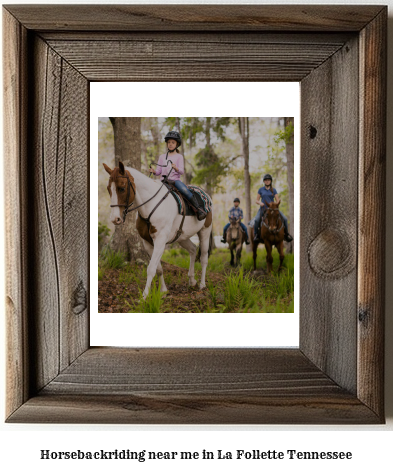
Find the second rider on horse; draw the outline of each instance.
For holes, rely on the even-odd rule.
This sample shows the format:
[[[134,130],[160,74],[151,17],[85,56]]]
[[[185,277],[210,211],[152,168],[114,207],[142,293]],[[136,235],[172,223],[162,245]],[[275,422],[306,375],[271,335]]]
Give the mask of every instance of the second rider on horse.
[[[240,199],[239,198],[235,198],[233,204],[234,202],[234,206],[229,210],[228,216],[229,220],[233,219],[234,218],[239,219],[243,219],[243,212],[241,208],[239,207],[240,203]],[[241,221],[240,225],[242,229],[246,236],[246,245],[250,245],[249,238],[247,228]],[[223,232],[223,237],[221,241],[222,243],[226,243],[226,233],[231,223],[227,223],[224,227]]]
[[[168,181],[174,185],[197,210],[198,220],[202,220],[206,217],[206,213],[202,207],[199,204],[195,196],[181,180],[180,176],[184,174],[184,158],[179,152],[178,147],[180,147],[182,142],[180,134],[175,131],[171,131],[166,134],[165,139],[167,146],[167,153],[160,155],[157,164],[157,169],[150,167],[149,171],[157,176],[161,174],[161,181],[164,181],[167,177],[171,178]]]
[[[261,222],[263,218],[265,211],[269,208],[269,203],[274,202],[280,203],[281,202],[278,194],[276,190],[272,185],[272,177],[270,174],[266,174],[263,179],[264,184],[265,185],[258,190],[258,196],[256,202],[260,207],[256,216],[254,226],[254,242],[258,242],[262,240],[261,239],[259,230]],[[293,238],[288,231],[288,224],[286,216],[279,210],[284,226],[284,233],[285,231],[284,241],[291,242]]]

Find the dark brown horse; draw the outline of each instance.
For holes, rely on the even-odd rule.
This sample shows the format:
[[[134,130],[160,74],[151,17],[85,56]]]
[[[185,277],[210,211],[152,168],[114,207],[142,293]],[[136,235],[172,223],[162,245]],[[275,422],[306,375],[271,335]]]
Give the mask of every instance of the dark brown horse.
[[[242,249],[242,245],[246,240],[245,234],[242,230],[240,224],[240,219],[230,218],[230,225],[226,233],[226,240],[229,245],[229,248],[231,253],[231,257],[230,266],[238,266],[240,263]],[[234,255],[234,250],[235,252],[235,258]]]
[[[284,223],[279,211],[279,203],[273,202],[268,204],[269,205],[262,218],[260,232],[260,237],[265,246],[267,254],[266,258],[267,264],[267,271],[269,274],[272,270],[272,264],[273,262],[272,251],[274,245],[277,249],[280,256],[280,264],[278,270],[279,272],[282,268],[282,264],[284,259]],[[254,241],[253,236],[254,232],[252,228],[251,234],[251,238],[253,251],[254,271],[256,270],[256,263],[258,243]]]

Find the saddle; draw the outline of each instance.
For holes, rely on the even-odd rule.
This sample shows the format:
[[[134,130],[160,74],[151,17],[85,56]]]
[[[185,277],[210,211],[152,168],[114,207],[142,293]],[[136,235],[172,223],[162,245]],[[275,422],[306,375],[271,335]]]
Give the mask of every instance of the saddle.
[[[183,215],[183,207],[184,205],[185,215],[188,216],[195,216],[197,213],[197,209],[189,201],[174,185],[175,181],[167,180],[164,183],[176,201],[178,205],[178,210],[179,214]],[[197,186],[191,185],[186,185],[196,199],[200,207],[208,214],[211,210],[212,203],[210,198],[203,189]]]

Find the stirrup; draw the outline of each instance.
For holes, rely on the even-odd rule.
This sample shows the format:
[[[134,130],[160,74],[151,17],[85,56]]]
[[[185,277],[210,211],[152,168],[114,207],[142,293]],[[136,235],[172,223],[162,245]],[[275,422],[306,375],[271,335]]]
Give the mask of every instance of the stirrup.
[[[284,236],[284,240],[287,242],[289,242],[293,241],[293,238],[289,233]]]

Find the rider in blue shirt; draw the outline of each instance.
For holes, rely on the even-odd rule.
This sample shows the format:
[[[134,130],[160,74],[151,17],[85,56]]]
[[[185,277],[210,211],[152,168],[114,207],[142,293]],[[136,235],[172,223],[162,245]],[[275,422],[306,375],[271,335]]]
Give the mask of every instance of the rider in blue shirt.
[[[280,203],[280,199],[277,192],[275,188],[272,187],[272,177],[270,174],[266,174],[263,179],[265,185],[258,190],[258,195],[256,203],[260,206],[257,215],[255,219],[254,228],[254,241],[258,243],[261,239],[258,231],[260,226],[261,221],[265,211],[269,207],[269,203],[274,202]],[[284,230],[285,234],[284,239],[288,242],[292,242],[293,238],[288,231],[288,224],[286,216],[280,211],[279,211],[284,224]]]
[[[234,205],[229,211],[228,217],[229,219],[234,218],[239,219],[237,218],[243,219],[243,212],[241,208],[239,207],[240,203],[240,202],[239,198],[235,198],[234,201]],[[240,222],[240,226],[241,226],[246,235],[246,245],[250,245],[249,238],[247,228],[244,224]],[[231,223],[227,223],[224,227],[223,234],[223,238],[221,241],[222,243],[226,243],[226,233]]]

